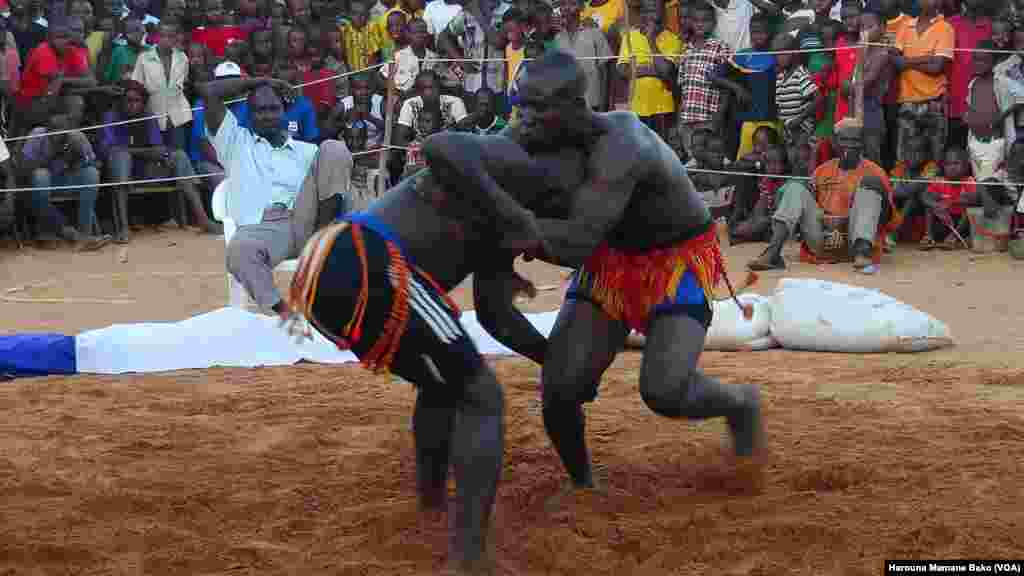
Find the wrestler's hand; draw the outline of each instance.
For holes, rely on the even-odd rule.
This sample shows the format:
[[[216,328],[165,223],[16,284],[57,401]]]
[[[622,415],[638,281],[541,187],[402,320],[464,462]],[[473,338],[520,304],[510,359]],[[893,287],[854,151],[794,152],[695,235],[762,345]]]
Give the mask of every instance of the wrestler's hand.
[[[285,317],[281,317],[279,323],[279,328],[283,328],[294,340],[295,344],[301,345],[305,339],[312,341],[312,331],[310,325],[301,314],[292,311]]]

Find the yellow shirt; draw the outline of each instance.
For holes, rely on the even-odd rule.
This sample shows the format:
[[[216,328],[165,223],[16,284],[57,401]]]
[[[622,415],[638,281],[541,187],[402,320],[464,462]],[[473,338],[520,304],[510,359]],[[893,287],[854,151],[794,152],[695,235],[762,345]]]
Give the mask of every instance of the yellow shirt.
[[[390,46],[393,53],[394,44],[394,40],[387,31],[387,22],[388,18],[392,13],[397,12],[405,14],[408,21],[413,18],[422,18],[423,14],[423,9],[419,10],[412,16],[400,6],[397,2],[396,5],[390,8],[383,14],[379,17],[372,20],[368,25],[372,31],[376,39],[378,48],[383,49]]]
[[[895,43],[906,59],[928,56],[940,56],[952,61],[955,42],[955,33],[952,27],[940,14],[933,19],[923,34],[917,34],[917,18],[909,20],[899,31]],[[899,80],[898,102],[921,102],[934,99],[946,94],[948,82],[946,72],[933,76],[908,68],[900,73]]]
[[[581,19],[592,18],[598,25],[603,32],[607,34],[611,25],[616,22],[624,16],[625,0],[608,0],[605,4],[595,7],[587,6],[581,12]]]
[[[346,60],[350,70],[354,72],[367,68],[370,64],[370,57],[380,51],[377,35],[371,29],[369,24],[359,31],[349,23],[345,23],[339,26],[341,34],[341,40]]]
[[[90,67],[95,71],[98,56],[102,49],[107,33],[100,31],[94,31],[86,38],[85,43],[88,51]]]
[[[525,56],[525,46],[518,49],[513,49],[509,44],[505,49],[505,57],[507,66],[506,71],[506,86],[511,87],[513,86],[513,80]]]
[[[661,78],[647,77],[636,78],[631,106],[632,111],[641,117],[674,112],[675,106],[672,91]],[[619,64],[631,64],[631,55],[635,55],[637,66],[653,64],[652,50],[647,37],[640,31],[632,29],[628,41],[624,38],[620,45]],[[665,29],[656,38],[657,53],[674,56],[670,60],[677,62],[683,50],[683,43],[677,35]]]

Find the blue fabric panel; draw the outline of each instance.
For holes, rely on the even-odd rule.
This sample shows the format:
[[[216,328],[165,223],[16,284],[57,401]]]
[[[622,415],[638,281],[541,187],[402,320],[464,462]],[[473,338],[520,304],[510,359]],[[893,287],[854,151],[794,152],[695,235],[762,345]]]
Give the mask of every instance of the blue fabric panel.
[[[42,333],[40,334],[19,334],[0,336],[0,375],[19,376],[38,376],[56,374],[76,374],[76,349],[74,337],[60,334]]]

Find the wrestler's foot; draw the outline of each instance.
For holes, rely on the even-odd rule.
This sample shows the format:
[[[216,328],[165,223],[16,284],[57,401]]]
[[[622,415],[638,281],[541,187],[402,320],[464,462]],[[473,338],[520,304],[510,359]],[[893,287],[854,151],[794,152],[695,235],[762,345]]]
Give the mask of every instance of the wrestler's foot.
[[[554,513],[564,509],[567,501],[580,494],[592,494],[602,496],[608,495],[608,489],[606,483],[592,478],[589,482],[583,484],[579,484],[572,482],[568,482],[564,485],[553,495],[546,500],[544,506],[545,512],[550,513]]]
[[[754,385],[744,385],[741,393],[743,400],[738,413],[728,418],[728,425],[733,438],[736,456],[747,457],[755,456],[764,450],[765,435],[761,412],[761,406],[759,389]]]

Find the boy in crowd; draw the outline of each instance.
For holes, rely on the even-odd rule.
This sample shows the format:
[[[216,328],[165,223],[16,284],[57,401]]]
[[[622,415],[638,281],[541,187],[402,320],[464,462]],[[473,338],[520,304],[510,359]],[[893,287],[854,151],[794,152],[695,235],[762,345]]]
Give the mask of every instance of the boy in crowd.
[[[1005,157],[1006,143],[1003,133],[1003,122],[1004,116],[1000,111],[996,95],[995,82],[993,74],[994,54],[986,51],[993,49],[992,41],[982,40],[977,45],[980,51],[973,53],[973,78],[968,86],[964,119],[968,127],[967,148],[974,177],[980,182],[993,177],[1002,165]]]
[[[723,85],[719,71],[728,61],[729,49],[720,41],[712,37],[715,27],[715,10],[707,4],[699,3],[693,10],[691,45],[682,58],[678,67],[679,104],[677,129],[682,150],[688,158],[693,158],[692,136],[695,131],[702,128],[710,128],[718,115],[721,104],[721,95],[719,87]]]
[[[949,84],[948,88],[949,98],[949,123],[948,146],[962,148],[967,146],[969,128],[966,117],[969,86],[974,76],[973,50],[978,47],[980,41],[990,41],[993,33],[991,20],[985,0],[962,0],[962,13],[949,17],[949,23],[954,32],[954,44],[957,49],[954,53],[949,73]]]
[[[145,48],[143,42],[145,35],[145,30],[141,22],[137,19],[132,18],[124,21],[124,35],[126,43],[113,46],[109,62],[101,78],[104,83],[111,84],[131,77],[138,57]]]
[[[886,139],[886,126],[884,114],[884,104],[889,88],[889,83],[892,73],[888,47],[880,45],[884,38],[884,30],[880,13],[875,8],[868,6],[861,15],[861,32],[871,44],[864,51],[865,62],[863,68],[864,79],[863,86],[864,156],[877,164],[882,165],[882,147]]]
[[[396,69],[394,81],[396,89],[404,96],[411,95],[418,74],[424,70],[434,70],[438,64],[435,60],[440,57],[427,47],[430,39],[426,23],[422,19],[416,18],[409,22],[406,35],[409,42],[408,46],[395,53]],[[390,73],[391,66],[383,66],[379,71],[386,79]]]
[[[804,137],[813,138],[815,126],[814,117],[818,90],[807,69],[803,64],[799,54],[785,52],[797,49],[799,45],[797,38],[787,35],[779,35],[773,41],[771,50],[779,52],[776,56],[777,73],[775,91],[775,99],[784,139],[788,148],[797,138]]]
[[[464,102],[458,97],[440,94],[439,80],[435,70],[423,70],[417,75],[415,83],[417,95],[408,99],[402,104],[395,130],[395,145],[400,146],[409,146],[416,149],[423,140],[432,133],[453,127],[467,116]],[[422,166],[423,162],[414,149],[407,156],[407,166]],[[411,173],[412,168],[407,168],[406,173]]]
[[[890,173],[894,188],[894,205],[901,215],[902,226],[908,226],[912,218],[924,214],[922,199],[927,190],[928,183],[920,181],[936,178],[941,173],[938,164],[932,159],[929,141],[922,134],[909,139],[906,149],[907,158],[896,163]],[[887,235],[885,248],[890,251],[895,247],[898,234],[898,229]],[[908,182],[902,179],[913,180]]]
[[[921,198],[926,211],[927,232],[921,241],[921,250],[929,250],[937,246],[936,241],[940,242],[943,249],[956,249],[959,241],[951,231],[955,228],[961,237],[966,237],[970,231],[969,224],[964,216],[965,207],[977,203],[977,191],[975,180],[970,174],[970,167],[967,153],[964,149],[951,147],[946,152],[943,168],[943,179],[928,185],[927,193]]]
[[[352,94],[340,100],[331,113],[325,124],[324,137],[345,140],[346,131],[357,122],[362,122],[365,135],[365,144],[370,148],[379,148],[382,143],[385,126],[384,119],[384,99],[381,95],[372,93],[370,77],[369,73],[362,73],[352,77],[351,82]],[[350,151],[355,151],[350,145]]]
[[[474,132],[478,134],[491,135],[500,133],[506,126],[506,120],[496,113],[496,100],[497,96],[494,91],[486,87],[482,87],[475,93],[475,101],[474,112],[457,124],[459,130]]]
[[[766,175],[757,179],[757,198],[752,209],[740,219],[735,219],[730,227],[730,243],[767,241],[770,237],[772,226],[771,219],[777,205],[779,197],[784,193],[783,188],[790,180],[781,176],[789,174],[786,149],[780,144],[774,144],[769,146],[763,155]],[[778,260],[772,264],[781,264]]]
[[[368,24],[369,10],[365,2],[356,0],[350,4],[349,21],[345,22],[340,25],[345,55],[349,69],[353,71],[359,71],[374,65],[379,61],[380,48],[377,35]]]
[[[630,0],[630,10],[638,25],[629,31],[629,36],[621,42],[618,63],[619,72],[624,77],[630,77],[630,66],[636,65],[636,80],[633,90],[631,109],[645,124],[664,138],[668,138],[668,132],[675,106],[671,86],[676,74],[675,62],[678,58],[661,56],[681,54],[683,50],[681,39],[669,30],[660,29],[656,7],[641,0]]]
[[[228,24],[222,0],[206,0],[203,7],[202,12],[205,19],[205,26],[197,27],[192,31],[191,41],[206,45],[214,57],[219,60],[224,57],[224,52],[228,43],[233,40],[244,40],[246,36],[245,32],[238,26]]]
[[[405,34],[408,18],[404,12],[399,11],[395,11],[388,14],[383,27],[379,29],[378,34],[382,62],[390,61],[396,53],[408,45]]]
[[[707,131],[700,131],[693,136],[694,143],[700,142],[699,151],[692,160],[694,168],[701,170],[712,170],[717,172],[691,172],[691,180],[695,189],[702,194],[714,220],[729,218],[733,211],[735,196],[735,180],[733,176],[721,172],[727,170],[726,164],[725,143],[722,137]]]

